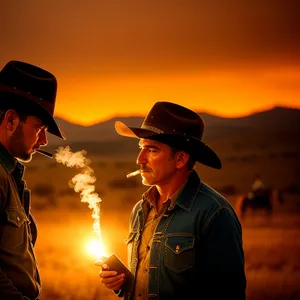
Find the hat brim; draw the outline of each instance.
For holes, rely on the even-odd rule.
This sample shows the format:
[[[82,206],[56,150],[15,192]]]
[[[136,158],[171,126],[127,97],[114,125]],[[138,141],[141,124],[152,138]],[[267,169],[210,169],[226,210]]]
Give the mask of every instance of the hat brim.
[[[0,95],[4,97],[8,101],[0,102],[0,108],[13,108],[18,109],[29,115],[33,115],[37,117],[42,120],[44,124],[48,126],[48,132],[56,136],[65,140],[66,138],[63,132],[58,126],[55,120],[49,112],[40,105],[37,98],[29,94],[24,95],[18,92],[14,92],[13,90],[8,90],[6,86],[6,88],[0,86]],[[23,100],[26,99],[26,101]]]
[[[155,140],[159,142],[164,143],[179,150],[185,151],[190,154],[192,158],[201,163],[207,166],[217,169],[221,169],[222,165],[221,161],[217,154],[207,145],[199,139],[179,134],[159,133],[146,129],[134,127],[130,127],[122,122],[118,121],[115,124],[115,129],[117,133],[123,136],[135,138],[142,138]]]
[[[47,131],[51,134],[56,136],[62,139],[66,140],[66,137],[64,133],[58,126],[55,120],[50,114],[46,112],[45,119],[44,119],[46,124],[48,125],[48,129]]]

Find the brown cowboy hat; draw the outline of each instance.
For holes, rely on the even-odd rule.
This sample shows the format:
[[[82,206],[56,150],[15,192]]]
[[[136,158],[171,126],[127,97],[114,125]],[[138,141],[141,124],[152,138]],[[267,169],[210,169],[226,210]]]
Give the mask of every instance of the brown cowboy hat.
[[[53,117],[54,112],[57,88],[57,81],[54,75],[47,71],[31,64],[19,61],[9,61],[0,72],[0,108],[12,108],[25,113],[28,115],[33,115],[41,119],[48,128],[48,132],[63,139],[65,139],[64,133],[60,130]]]
[[[140,128],[130,127],[119,121],[115,122],[115,128],[118,134],[129,137],[151,139],[167,144],[179,150],[182,150],[190,154],[192,158],[201,163],[216,169],[221,169],[222,165],[218,155],[208,146],[202,142],[202,138],[204,130],[204,121],[197,113],[187,108],[171,102],[156,102],[144,120]]]

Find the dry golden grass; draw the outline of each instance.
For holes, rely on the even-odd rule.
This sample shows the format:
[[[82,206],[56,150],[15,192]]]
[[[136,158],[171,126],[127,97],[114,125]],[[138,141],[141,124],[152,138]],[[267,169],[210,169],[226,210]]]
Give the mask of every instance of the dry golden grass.
[[[39,224],[39,237],[36,249],[43,285],[42,300],[67,299],[93,299],[116,299],[114,295],[105,289],[100,283],[98,275],[99,268],[94,265],[94,258],[87,253],[84,247],[89,238],[95,236],[92,231],[92,221],[89,209],[80,211],[39,211],[35,214]],[[247,224],[244,228],[244,242],[246,269],[248,284],[247,292],[248,300],[291,299],[299,299],[300,293],[300,256],[300,242],[298,238],[300,233],[300,227],[294,227],[296,216],[282,216],[278,215],[268,222],[262,217],[247,219]],[[126,248],[123,242],[127,233],[127,222],[129,215],[129,210],[114,212],[102,212],[102,223],[103,237],[108,253],[114,252],[126,262]]]
[[[41,276],[43,280],[43,288],[42,299],[103,299],[116,298],[110,291],[100,288],[100,280],[98,276],[99,268],[94,265],[95,257],[91,255],[87,252],[85,247],[89,239],[97,238],[97,235],[93,233],[91,213],[88,208],[84,211],[53,210],[47,211],[39,211],[35,214],[38,221],[39,229],[39,237],[36,249]],[[127,226],[123,225],[128,219],[127,215],[122,216],[110,214],[103,219],[102,231],[106,249],[108,254],[115,252],[126,262],[126,250],[124,242]]]

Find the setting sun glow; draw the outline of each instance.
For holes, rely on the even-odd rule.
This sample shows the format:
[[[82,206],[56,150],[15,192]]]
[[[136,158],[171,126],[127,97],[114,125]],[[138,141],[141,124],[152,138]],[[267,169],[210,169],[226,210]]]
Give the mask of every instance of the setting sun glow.
[[[300,71],[295,67],[288,66],[284,67],[251,67],[224,69],[210,69],[199,72],[166,73],[162,75],[142,74],[123,77],[104,77],[94,75],[84,78],[71,78],[62,76],[60,80],[60,88],[55,112],[57,116],[74,123],[89,126],[101,121],[105,121],[117,116],[144,116],[155,101],[171,101],[186,106],[199,112],[204,112],[224,117],[241,117],[259,111],[269,109],[275,106],[285,106],[300,108],[299,100],[300,90],[299,85]],[[69,105],[71,98],[73,105]],[[82,101],[86,102],[83,108]],[[78,82],[83,83],[78,86]]]

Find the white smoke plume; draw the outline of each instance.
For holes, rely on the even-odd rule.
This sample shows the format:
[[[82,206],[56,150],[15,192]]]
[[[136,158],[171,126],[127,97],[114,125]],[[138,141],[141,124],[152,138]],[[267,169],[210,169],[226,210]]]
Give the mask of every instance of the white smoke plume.
[[[94,175],[94,170],[89,166],[91,161],[85,157],[87,151],[83,150],[76,152],[72,152],[69,146],[64,147],[60,147],[56,150],[57,152],[54,157],[58,163],[61,163],[69,167],[81,169],[80,173],[74,176],[69,183],[70,187],[72,187],[76,192],[80,194],[81,202],[88,203],[88,208],[93,209],[92,213],[92,217],[94,220],[93,227],[94,231],[98,234],[101,240],[100,215],[100,204],[102,201],[98,194],[95,191],[95,184],[96,178]]]

